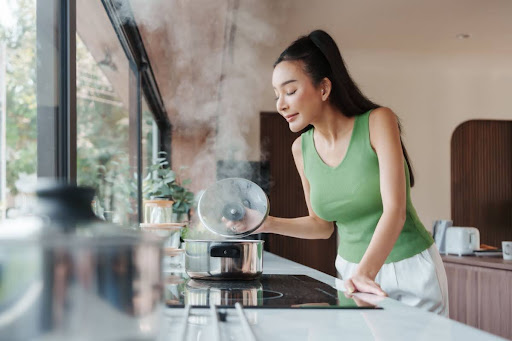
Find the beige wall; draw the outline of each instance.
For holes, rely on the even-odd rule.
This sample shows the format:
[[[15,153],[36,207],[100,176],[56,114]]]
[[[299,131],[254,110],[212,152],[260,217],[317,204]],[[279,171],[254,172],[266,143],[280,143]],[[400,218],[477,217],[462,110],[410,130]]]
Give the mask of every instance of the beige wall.
[[[256,74],[254,85],[259,102],[258,109],[249,117],[250,133],[245,136],[249,149],[247,155],[250,160],[258,160],[260,156],[259,131],[259,111],[275,111],[274,95],[271,85],[272,64],[282,50],[297,37],[318,28],[324,29],[332,35],[340,47],[350,72],[365,94],[379,104],[392,108],[400,116],[404,129],[404,141],[411,157],[416,177],[416,185],[412,190],[413,201],[424,224],[430,229],[434,219],[450,219],[450,142],[453,131],[462,122],[473,119],[512,119],[512,109],[507,101],[512,91],[512,51],[509,14],[512,5],[509,1],[495,0],[488,2],[454,0],[448,3],[438,0],[406,6],[401,0],[368,3],[352,0],[319,0],[313,7],[308,0],[295,0],[278,16],[281,20],[270,46],[253,46],[261,57],[250,73]],[[472,33],[471,39],[464,40],[456,39],[456,35],[463,32]]]
[[[416,178],[416,185],[412,191],[413,200],[420,217],[429,230],[434,219],[450,219],[450,142],[453,131],[462,122],[473,119],[512,119],[512,109],[507,100],[512,90],[512,65],[505,57],[465,56],[451,56],[419,55],[378,51],[342,51],[350,72],[365,94],[378,103],[393,109],[400,116],[404,130],[404,141],[412,160]],[[262,93],[260,111],[275,110],[270,82],[271,66],[272,60],[278,55],[279,50],[268,52],[269,60],[266,67],[260,73],[267,83],[266,90]],[[255,159],[259,156],[259,121],[255,114],[253,126],[258,128],[252,130],[253,134],[248,137],[248,143],[252,148],[251,157]]]

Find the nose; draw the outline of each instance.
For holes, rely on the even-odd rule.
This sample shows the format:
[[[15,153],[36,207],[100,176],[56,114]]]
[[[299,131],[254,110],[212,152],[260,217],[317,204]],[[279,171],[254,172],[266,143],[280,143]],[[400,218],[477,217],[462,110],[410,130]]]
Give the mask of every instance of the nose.
[[[278,111],[278,112],[282,112],[288,109],[288,105],[285,100],[284,97],[285,96],[280,96],[276,103],[276,107]]]

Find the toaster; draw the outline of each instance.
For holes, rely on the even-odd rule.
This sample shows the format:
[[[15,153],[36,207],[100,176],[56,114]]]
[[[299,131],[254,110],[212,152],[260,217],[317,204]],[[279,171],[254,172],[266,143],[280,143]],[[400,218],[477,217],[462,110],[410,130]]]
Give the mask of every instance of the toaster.
[[[474,227],[450,227],[446,229],[445,242],[445,253],[447,254],[466,255],[473,254],[474,251],[480,249],[480,239],[479,230]]]

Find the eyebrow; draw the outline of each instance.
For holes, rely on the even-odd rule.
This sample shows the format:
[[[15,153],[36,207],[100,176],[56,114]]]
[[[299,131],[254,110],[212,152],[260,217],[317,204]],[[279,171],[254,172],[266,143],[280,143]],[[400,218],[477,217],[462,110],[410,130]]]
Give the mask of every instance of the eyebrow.
[[[290,83],[295,82],[298,80],[292,79],[290,80],[288,80],[282,83],[281,84],[280,86],[282,87]]]
[[[290,83],[295,82],[298,80],[292,79],[290,80],[288,80],[282,83],[281,83],[280,87],[282,87]]]

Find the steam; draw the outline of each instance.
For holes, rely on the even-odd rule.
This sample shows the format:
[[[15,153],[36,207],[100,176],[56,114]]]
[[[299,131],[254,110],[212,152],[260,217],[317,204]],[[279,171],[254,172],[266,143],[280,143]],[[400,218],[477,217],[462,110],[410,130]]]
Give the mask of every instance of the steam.
[[[141,30],[150,58],[158,55],[158,61],[152,65],[167,110],[175,130],[173,136],[179,135],[184,140],[202,135],[204,143],[200,151],[195,150],[190,165],[190,176],[193,180],[208,178],[208,183],[215,179],[217,160],[227,160],[248,161],[253,150],[246,141],[254,126],[253,122],[258,122],[263,86],[268,86],[271,66],[261,64],[261,51],[276,43],[277,14],[283,6],[272,1],[212,0],[131,0],[131,9],[127,7],[121,10],[133,10],[137,24]],[[250,179],[249,169],[240,161],[241,168],[232,171]],[[266,78],[261,72],[266,68],[270,71]]]

